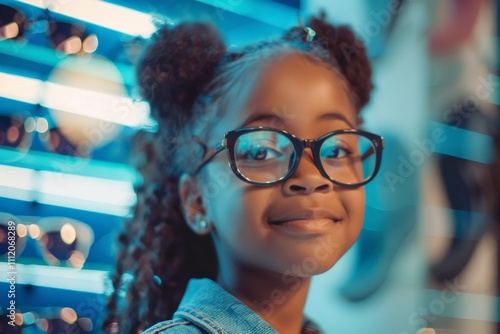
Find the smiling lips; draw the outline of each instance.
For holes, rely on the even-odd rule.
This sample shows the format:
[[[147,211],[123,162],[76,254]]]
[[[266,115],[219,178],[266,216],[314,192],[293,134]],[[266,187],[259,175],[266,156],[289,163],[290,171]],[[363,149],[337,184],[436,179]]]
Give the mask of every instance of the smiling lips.
[[[328,221],[330,222],[338,222],[342,219],[339,216],[330,211],[317,208],[319,209],[307,209],[287,212],[282,214],[270,217],[268,219],[269,224],[274,225],[280,225],[293,223],[294,225],[302,223],[307,224],[305,223],[312,224],[310,223],[319,224],[323,224]]]
[[[339,216],[330,211],[317,208],[319,209],[308,209],[293,211],[278,215],[269,217],[268,220],[269,226],[273,229],[280,232],[281,234],[296,238],[300,238],[320,235],[324,233],[329,233],[335,230],[340,225],[336,224],[342,220]]]

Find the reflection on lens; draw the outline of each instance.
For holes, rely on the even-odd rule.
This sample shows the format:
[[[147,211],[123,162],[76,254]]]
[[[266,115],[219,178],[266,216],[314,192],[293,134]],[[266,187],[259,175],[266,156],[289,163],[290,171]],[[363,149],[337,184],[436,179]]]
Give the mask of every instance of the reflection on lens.
[[[270,182],[275,181],[283,177],[290,170],[294,147],[291,141],[284,135],[276,132],[263,130],[259,131],[250,132],[240,136],[235,143],[235,159],[236,167],[243,176],[250,180],[258,182]]]
[[[362,135],[350,133],[338,134],[331,137],[324,142],[320,150],[321,163],[326,173],[335,181],[347,184],[354,184],[362,182],[370,178],[375,170],[376,161],[375,148],[370,140]]]

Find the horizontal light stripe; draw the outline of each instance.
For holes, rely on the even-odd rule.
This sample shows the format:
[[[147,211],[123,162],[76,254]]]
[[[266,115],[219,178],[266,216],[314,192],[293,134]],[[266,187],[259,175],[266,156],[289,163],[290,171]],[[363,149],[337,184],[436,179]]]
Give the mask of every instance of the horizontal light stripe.
[[[39,103],[43,89],[44,82],[40,80],[11,74],[3,73],[0,72],[0,97],[2,97],[14,100],[20,101],[31,104],[35,104]]]
[[[98,177],[110,180],[127,181],[134,183],[138,181],[140,176],[131,166],[119,163],[81,158],[73,156],[67,156],[48,152],[44,152],[32,150],[25,151],[6,147],[7,148],[0,148],[0,164],[37,170],[52,171],[60,173],[76,174],[83,176]]]
[[[196,0],[199,2],[207,4],[217,8],[217,14],[222,18],[225,11],[231,12],[240,15],[283,29],[287,29],[298,24],[299,11],[292,7],[286,5],[271,1],[254,0],[250,1],[244,0],[229,1],[213,0]]]
[[[447,287],[443,290],[427,289],[426,293],[427,301],[423,306],[430,316],[434,316],[456,318],[483,321],[496,322],[500,322],[496,317],[496,311],[497,305],[500,305],[500,298],[495,296],[467,293],[461,289],[467,289],[467,285],[461,288],[459,284],[454,284],[457,282],[447,282]]]
[[[44,9],[48,9],[52,12],[67,16],[104,27],[130,35],[135,36],[149,37],[156,30],[151,15],[114,4],[98,0],[86,0],[82,1],[64,0],[16,0],[20,2]]]
[[[46,204],[92,211],[125,217],[130,214],[130,208],[137,202],[132,182],[112,180],[96,177],[83,176],[64,173],[44,171],[37,171],[19,167],[0,165],[0,196],[25,201],[35,201]]]
[[[30,264],[25,264],[15,263],[15,270],[10,270],[8,262],[0,262],[0,270],[3,274],[0,277],[0,282],[8,282],[8,278],[14,274],[16,284],[27,284],[52,288],[103,294],[105,290],[104,282],[108,272],[100,270],[78,269],[66,267],[60,267]]]
[[[426,141],[432,146],[432,150],[437,153],[453,156],[464,159],[486,164],[492,163],[493,157],[493,149],[494,145],[492,137],[487,135],[472,131],[463,129],[437,122],[431,122],[429,133],[437,133],[434,131],[440,131],[441,133],[439,137],[439,142]]]
[[[155,123],[149,116],[149,108],[147,102],[137,102],[128,97],[116,96],[74,87],[66,86],[50,82],[44,82],[36,79],[0,72],[0,96],[11,99],[31,104],[39,104],[45,107],[115,123],[131,127],[142,127],[152,129],[155,127]]]
[[[8,39],[10,40],[5,40],[0,43],[0,54],[3,54],[20,59],[26,60],[30,62],[47,66],[54,68],[58,66],[60,62],[64,60],[57,51],[51,48],[43,46],[27,43],[22,44],[18,41]],[[108,71],[97,71],[91,75],[99,78],[113,82],[123,83],[128,86],[133,87],[135,84],[135,71],[133,66],[115,62],[114,65],[120,73],[121,77],[112,76]],[[76,73],[89,74],[84,70],[77,66],[71,69]],[[0,71],[8,72],[12,70],[12,68],[0,65]]]

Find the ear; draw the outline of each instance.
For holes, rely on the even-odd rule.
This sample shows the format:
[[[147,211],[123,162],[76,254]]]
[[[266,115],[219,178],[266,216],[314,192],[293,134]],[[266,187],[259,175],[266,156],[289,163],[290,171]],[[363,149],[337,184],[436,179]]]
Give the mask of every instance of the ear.
[[[208,220],[206,208],[200,188],[199,181],[193,176],[183,172],[179,180],[179,193],[181,209],[184,219],[193,232],[200,235],[205,235],[210,233],[213,229],[213,224]]]

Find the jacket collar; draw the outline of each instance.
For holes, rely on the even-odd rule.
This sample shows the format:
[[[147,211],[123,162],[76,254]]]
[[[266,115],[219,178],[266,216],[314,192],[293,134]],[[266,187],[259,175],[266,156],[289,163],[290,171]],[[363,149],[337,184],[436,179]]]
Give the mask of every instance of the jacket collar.
[[[251,333],[278,334],[278,332],[267,323],[264,319],[238,299],[223,288],[219,284],[212,280],[207,278],[192,278],[188,283],[186,290],[177,310],[174,315],[174,318],[183,318],[193,323],[211,333]],[[308,327],[316,329],[315,325],[311,320],[304,316],[303,324]],[[315,333],[308,331],[303,327],[303,333]]]
[[[180,303],[178,310],[175,312],[174,317],[180,317],[190,321],[210,333],[253,333],[278,334],[265,320],[238,299],[224,289],[217,283],[211,279],[205,278],[197,279],[193,278],[188,283],[185,294]]]

